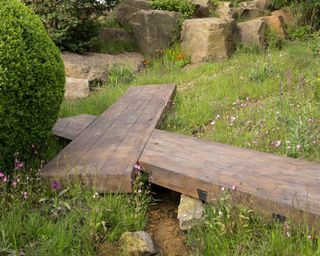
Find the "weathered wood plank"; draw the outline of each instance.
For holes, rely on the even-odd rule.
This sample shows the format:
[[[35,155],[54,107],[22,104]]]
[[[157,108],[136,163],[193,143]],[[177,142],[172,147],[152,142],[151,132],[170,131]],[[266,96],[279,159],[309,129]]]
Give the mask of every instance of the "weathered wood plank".
[[[85,114],[74,116],[60,119],[56,122],[52,130],[53,134],[59,137],[66,138],[64,139],[72,140],[77,136],[94,121],[97,117],[97,116]]]
[[[47,177],[61,178],[72,177],[79,177],[101,191],[110,192],[130,192],[133,168],[143,150],[148,140],[150,135],[160,119],[165,109],[169,104],[175,92],[175,85],[154,85],[150,86],[145,86],[133,87],[113,105],[87,127],[65,148],[51,161],[45,165],[42,171],[43,175]]]
[[[221,187],[230,188],[237,186],[237,192],[233,193],[239,201],[246,203],[255,208],[267,212],[285,215],[301,215],[305,210],[312,215],[320,215],[320,164],[245,149],[196,139],[191,137],[155,130],[152,134],[139,160],[140,164],[150,173],[150,181],[154,183],[197,198],[201,190],[205,192],[207,201],[214,201],[221,192]]]

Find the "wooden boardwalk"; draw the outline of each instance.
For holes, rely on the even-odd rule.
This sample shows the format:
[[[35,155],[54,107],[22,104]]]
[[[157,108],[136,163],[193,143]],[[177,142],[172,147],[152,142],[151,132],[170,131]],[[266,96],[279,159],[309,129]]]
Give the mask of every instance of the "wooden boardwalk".
[[[222,188],[230,190],[234,199],[252,208],[271,214],[290,216],[299,220],[303,219],[306,211],[313,218],[312,223],[318,223],[320,212],[320,164],[241,148],[207,141],[157,130],[155,128],[175,92],[175,85],[153,86],[133,87],[112,106],[99,117],[84,115],[59,120],[52,131],[57,135],[72,140],[68,146],[43,168],[42,173],[46,176],[62,179],[66,177],[79,176],[91,182],[94,187],[105,192],[130,192],[133,168],[137,160],[148,173],[150,182],[209,202],[216,200],[221,194]]]
[[[304,210],[312,214],[320,215],[320,164],[275,155],[207,141],[156,130],[152,134],[139,161],[143,169],[149,172],[150,182],[207,201],[214,201],[221,193],[221,189],[236,189],[233,193],[237,200],[253,208],[274,214],[300,216]]]
[[[76,133],[69,132],[68,137],[73,139],[56,157],[43,167],[41,172],[43,176],[58,179],[64,179],[68,177],[80,177],[83,181],[91,184],[97,189],[102,191],[117,192],[130,192],[132,187],[132,181],[133,169],[143,150],[148,140],[150,135],[158,123],[175,92],[175,85],[155,86],[147,86],[133,87],[113,105],[83,130],[83,127],[79,127],[78,131],[82,130],[78,136]]]

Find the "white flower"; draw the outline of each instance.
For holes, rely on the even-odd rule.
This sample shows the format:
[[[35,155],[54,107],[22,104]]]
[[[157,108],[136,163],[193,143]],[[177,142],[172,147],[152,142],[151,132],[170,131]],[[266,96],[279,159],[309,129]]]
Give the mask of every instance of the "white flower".
[[[212,126],[215,125],[216,122],[215,121],[211,121],[211,123],[210,123]]]

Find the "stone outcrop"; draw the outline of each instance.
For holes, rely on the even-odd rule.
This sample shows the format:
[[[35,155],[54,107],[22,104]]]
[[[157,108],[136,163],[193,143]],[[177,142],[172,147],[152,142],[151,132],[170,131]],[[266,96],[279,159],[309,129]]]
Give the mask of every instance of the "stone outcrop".
[[[283,16],[266,16],[261,18],[269,27],[271,29],[275,31],[278,35],[280,39],[284,40],[287,38],[287,34],[284,21],[282,17]]]
[[[217,18],[205,18],[201,19],[193,19],[185,20],[182,26],[181,39],[182,43],[181,44],[183,52],[187,55],[191,57],[191,64],[199,63],[211,60],[219,60],[228,58],[234,52],[235,48],[233,37],[233,32],[234,22],[223,19]]]
[[[272,1],[270,0],[255,0],[251,1],[247,1],[239,3],[239,7],[244,8],[255,8],[263,10],[267,10],[267,8],[271,5]]]
[[[262,9],[257,8],[253,7],[237,7],[239,8],[235,8],[235,16],[240,19],[249,20],[261,17],[268,15],[269,15],[269,12]]]
[[[130,20],[130,24],[133,28],[133,32],[140,50],[143,54],[149,56],[154,56],[158,54],[161,50],[169,47],[171,43],[175,41],[177,37],[179,20],[182,17],[180,13],[160,10],[140,10],[131,16]]]
[[[99,36],[99,40],[102,44],[104,43],[108,43],[112,42],[115,43],[125,43],[129,42],[134,40],[133,39],[131,35],[126,30],[117,28],[105,28],[101,30]]]
[[[277,10],[273,12],[272,13],[273,16],[280,16],[282,17],[284,22],[287,27],[295,25],[295,21],[293,13],[290,7],[284,7],[283,9]]]
[[[83,98],[87,97],[90,93],[90,88],[89,81],[86,79],[78,79],[70,77],[66,77],[65,96],[66,99],[76,99]]]
[[[192,227],[196,222],[196,221],[201,219],[203,215],[204,209],[203,202],[199,200],[183,194],[181,196],[180,204],[178,208],[178,216],[180,228],[182,230],[188,230],[192,228]]]
[[[114,9],[115,16],[118,22],[123,25],[127,25],[130,23],[130,19],[132,15],[138,11],[143,10],[148,10],[152,9],[150,4],[149,1],[145,0],[122,0],[118,6]]]
[[[147,256],[145,255],[161,256],[161,253],[158,248],[154,243],[150,235],[147,233],[143,231],[139,231],[135,232],[127,232],[123,234],[122,235],[119,241],[121,255],[128,256]]]
[[[66,81],[65,98],[72,99],[82,98],[88,96],[91,90],[98,86],[99,86],[106,82],[110,68],[115,65],[120,65],[125,66],[136,72],[143,68],[143,63],[144,57],[139,53],[126,53],[114,55],[94,53],[90,53],[83,55],[67,52],[63,52],[61,55],[64,62],[65,70],[67,78]]]
[[[266,43],[266,38],[267,26],[266,22],[261,19],[258,19],[249,21],[245,22],[242,22],[237,24],[237,40],[247,46],[257,45],[261,48],[265,48],[267,46]]]
[[[194,19],[195,18],[199,18],[210,17],[211,14],[214,10],[214,6],[210,0],[192,0],[195,6],[195,10],[193,14]]]
[[[230,2],[219,2],[219,4],[217,8],[216,13],[219,17],[225,19],[230,20],[234,18],[236,14],[234,8],[233,9]]]
[[[82,79],[86,79],[90,82],[103,83],[107,80],[108,72],[113,65],[122,65],[126,66],[130,68],[135,72],[139,71],[142,67],[144,58],[141,54],[137,53],[126,53],[115,55],[95,53],[90,53],[83,55],[67,52],[63,52],[61,55],[65,66],[66,76]]]

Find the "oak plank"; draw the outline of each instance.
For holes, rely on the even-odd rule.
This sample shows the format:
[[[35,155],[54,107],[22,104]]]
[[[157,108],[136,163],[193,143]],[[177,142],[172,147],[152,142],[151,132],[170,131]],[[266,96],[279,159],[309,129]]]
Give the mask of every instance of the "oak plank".
[[[144,169],[150,173],[150,182],[163,186],[194,197],[198,197],[198,190],[205,191],[207,195],[207,201],[214,201],[221,192],[221,187],[230,188],[237,185],[237,197],[240,201],[267,212],[288,215],[296,214],[300,216],[304,211],[316,216],[320,215],[320,164],[291,158],[283,157],[275,155],[207,141],[162,131],[154,130],[139,160]]]
[[[43,167],[42,172],[45,177],[65,178],[79,177],[101,190],[107,192],[131,192],[131,181],[133,169],[147,142],[151,133],[158,123],[163,113],[168,106],[175,92],[175,85],[149,85],[145,86],[133,87],[113,105],[84,129],[79,135],[50,162]]]

